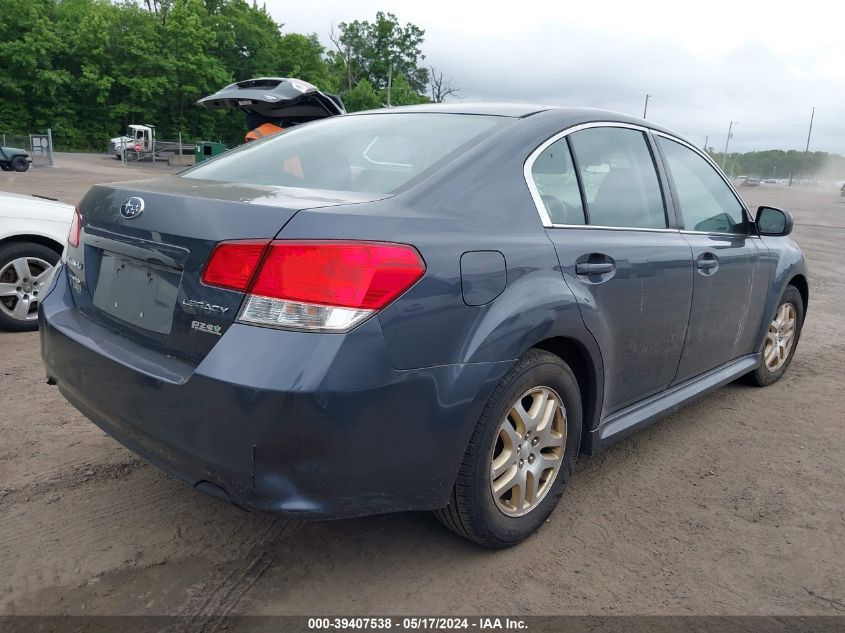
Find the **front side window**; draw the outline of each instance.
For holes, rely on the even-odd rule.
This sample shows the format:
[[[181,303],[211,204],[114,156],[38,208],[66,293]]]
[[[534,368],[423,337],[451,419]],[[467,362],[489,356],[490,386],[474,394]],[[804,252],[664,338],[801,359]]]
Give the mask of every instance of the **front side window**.
[[[391,193],[436,164],[454,158],[488,134],[512,121],[504,117],[434,113],[387,113],[381,114],[340,116],[293,127],[266,140],[249,144],[184,173],[184,177],[218,181],[315,189],[372,193]]]
[[[578,181],[566,139],[564,138],[555,142],[545,149],[535,160],[532,166],[531,175],[546,211],[553,224],[580,225],[585,224],[585,218]]]
[[[685,229],[695,231],[746,234],[747,227],[742,206],[728,186],[715,170],[704,158],[680,143],[658,136],[657,142],[666,160],[668,171],[674,183]]]
[[[584,188],[588,220],[590,225],[631,228],[666,228],[667,224],[663,198],[653,159],[644,133],[638,130],[616,127],[594,127],[575,132],[569,136]]]

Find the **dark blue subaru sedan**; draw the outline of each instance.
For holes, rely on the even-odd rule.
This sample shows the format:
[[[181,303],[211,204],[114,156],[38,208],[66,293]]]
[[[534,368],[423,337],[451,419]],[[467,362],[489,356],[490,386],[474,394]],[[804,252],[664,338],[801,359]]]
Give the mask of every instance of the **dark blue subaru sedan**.
[[[761,206],[754,217],[709,157],[673,133],[642,120],[604,111],[503,105],[413,107],[343,116],[304,124],[171,177],[94,187],[79,204],[63,262],[40,309],[41,341],[47,376],[72,404],[115,439],[192,486],[247,509],[315,520],[408,510],[433,510],[448,528],[487,547],[509,547],[534,532],[558,504],[579,453],[592,453],[740,376],[761,387],[779,380],[795,352],[809,300],[804,255],[788,237],[793,224],[788,212]]]

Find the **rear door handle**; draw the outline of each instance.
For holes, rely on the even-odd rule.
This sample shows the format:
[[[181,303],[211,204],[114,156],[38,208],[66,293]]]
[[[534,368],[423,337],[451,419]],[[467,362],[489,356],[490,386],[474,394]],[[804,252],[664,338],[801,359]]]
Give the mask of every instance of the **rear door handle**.
[[[584,262],[576,264],[576,274],[581,275],[604,274],[612,272],[614,269],[614,264],[610,262],[598,263],[593,263]]]

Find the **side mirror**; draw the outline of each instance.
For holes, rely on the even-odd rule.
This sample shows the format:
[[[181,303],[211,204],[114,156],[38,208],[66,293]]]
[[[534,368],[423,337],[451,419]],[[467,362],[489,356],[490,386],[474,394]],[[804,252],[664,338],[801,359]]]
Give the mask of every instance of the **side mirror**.
[[[757,211],[755,223],[758,231],[760,235],[769,236],[786,236],[790,234],[793,228],[793,220],[791,214],[784,210],[778,208],[765,206],[760,206]]]

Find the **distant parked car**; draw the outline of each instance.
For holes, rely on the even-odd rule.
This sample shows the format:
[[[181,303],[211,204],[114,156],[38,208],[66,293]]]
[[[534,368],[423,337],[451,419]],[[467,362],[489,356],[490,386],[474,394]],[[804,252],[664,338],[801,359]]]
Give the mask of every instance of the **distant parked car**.
[[[843,184],[840,190],[841,194],[841,196],[845,197],[845,184]]]
[[[23,195],[0,192],[0,328],[19,331],[37,329],[37,306],[64,248],[74,211],[72,206],[49,200]]]
[[[31,163],[31,159],[26,151],[22,149],[9,147],[0,147],[0,170],[5,171],[11,171],[24,172],[28,170]]]
[[[66,260],[39,310],[45,373],[67,399],[101,428],[136,452],[200,490],[252,510],[319,519],[431,509],[450,530],[491,548],[511,546],[542,526],[562,495],[580,451],[594,453],[720,386],[743,376],[758,386],[771,385],[786,372],[798,343],[809,295],[804,256],[789,236],[793,224],[788,212],[762,206],[754,217],[712,160],[694,145],[647,121],[609,112],[514,105],[450,104],[391,109],[324,118],[229,152],[188,171],[155,180],[95,186],[81,201],[69,234]]]
[[[747,177],[741,182],[742,186],[753,187],[760,185],[760,179],[752,177]]]

